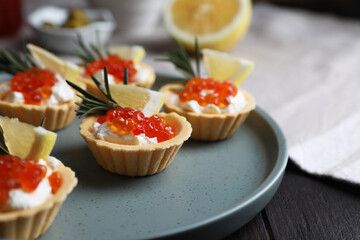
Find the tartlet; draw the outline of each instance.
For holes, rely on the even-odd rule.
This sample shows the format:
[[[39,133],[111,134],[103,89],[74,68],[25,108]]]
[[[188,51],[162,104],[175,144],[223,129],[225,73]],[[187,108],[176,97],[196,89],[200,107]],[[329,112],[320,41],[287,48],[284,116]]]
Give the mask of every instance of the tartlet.
[[[96,85],[91,79],[91,78],[85,75],[86,74],[82,74],[78,76],[78,81],[83,83],[86,87],[86,90],[90,93],[104,100],[106,100],[106,98],[99,89]],[[144,69],[148,69],[146,70],[149,71],[149,74],[145,81],[137,82],[130,82],[129,85],[132,85],[146,88],[150,89],[153,85],[155,81],[156,77],[154,71],[150,66],[143,63],[139,63],[139,66]]]
[[[7,116],[11,118],[17,118],[21,121],[35,126],[39,125],[44,117],[47,119],[45,123],[44,128],[49,130],[54,131],[61,129],[67,126],[72,122],[75,117],[75,111],[79,107],[74,103],[77,101],[81,101],[81,99],[77,96],[72,100],[68,102],[56,105],[39,105],[25,104],[13,102],[10,102],[2,100],[2,95],[0,92],[0,115]],[[9,83],[8,81],[0,83],[0,88],[4,85]],[[83,85],[82,82],[78,84]]]
[[[47,118],[44,128],[53,131],[61,129],[69,125],[73,120],[75,116],[74,110],[79,107],[74,103],[81,100],[72,89],[67,86],[64,80],[69,76],[76,77],[78,71],[71,67],[51,53],[41,48],[31,44],[27,44],[28,48],[40,64],[34,62],[28,53],[18,53],[9,50],[5,51],[0,56],[0,60],[2,63],[2,67],[7,66],[3,70],[13,75],[10,80],[6,81],[0,83],[0,115],[7,116],[11,118],[17,118],[21,121],[38,127],[43,117]],[[27,102],[24,94],[29,94],[29,96],[34,93],[38,94],[37,102]],[[13,93],[21,93],[22,100],[10,100],[6,98]],[[54,94],[53,87],[57,86],[57,94],[61,100],[56,99],[56,101],[47,102]],[[16,88],[24,90],[13,90],[12,81],[16,81],[18,87],[20,82],[22,86]],[[8,58],[10,52],[13,56],[17,54],[17,58]],[[53,68],[47,68],[48,63]],[[45,93],[41,93],[46,86]],[[85,86],[83,83],[79,82],[78,84]],[[16,59],[23,59],[22,62]],[[39,58],[38,56],[44,57],[46,58]],[[49,78],[43,78],[44,75]],[[39,85],[40,78],[42,82]],[[12,66],[21,66],[21,68],[17,67]],[[46,99],[42,97],[46,95]],[[51,81],[51,83],[45,83]]]
[[[247,60],[233,57],[228,54],[208,49],[202,49],[203,61],[207,72],[207,76],[201,76],[200,65],[200,53],[198,41],[195,39],[195,47],[196,72],[192,67],[189,56],[182,45],[178,41],[178,48],[170,50],[165,53],[168,58],[162,60],[171,62],[175,67],[189,79],[186,83],[173,83],[165,84],[159,91],[165,94],[164,109],[165,112],[175,112],[185,117],[191,123],[193,130],[190,137],[197,140],[210,141],[222,140],[232,136],[246,119],[250,112],[255,109],[256,105],[254,97],[249,93],[238,87],[253,69],[253,63]]]
[[[69,168],[64,166],[59,160],[49,155],[56,141],[57,134],[41,127],[37,127],[21,122],[16,119],[0,116],[0,184],[1,188],[0,197],[0,238],[23,239],[34,239],[46,231],[52,223],[56,216],[62,204],[78,182],[74,172]]]
[[[255,109],[256,104],[254,99],[251,94],[244,90],[240,90],[243,94],[247,102],[247,103],[239,112],[231,113],[208,114],[204,113],[189,112],[174,104],[172,104],[171,97],[173,94],[177,94],[183,90],[186,84],[180,83],[165,84],[159,91],[165,93],[164,112],[175,112],[184,117],[190,122],[193,130],[190,137],[197,140],[214,141],[225,139],[233,135],[245,120],[251,111]]]
[[[140,176],[151,175],[162,171],[169,165],[182,145],[190,136],[192,128],[185,118],[174,113],[168,114],[161,113],[157,115],[164,117],[167,123],[174,126],[175,130],[175,137],[166,141],[154,144],[140,145],[129,145],[113,143],[103,140],[95,138],[93,134],[93,127],[92,125],[96,120],[98,116],[93,116],[85,118],[80,125],[80,133],[87,143],[98,164],[108,171],[122,175],[131,176]]]
[[[62,185],[57,192],[52,198],[41,205],[36,207],[26,209],[0,213],[0,238],[23,239],[32,239],[36,238],[45,232],[49,228],[56,216],[63,202],[77,184],[77,179],[73,171],[69,168],[60,163],[57,169],[63,177],[63,181]]]
[[[83,103],[77,113],[82,116],[88,116],[80,123],[80,134],[87,143],[89,148],[99,165],[108,171],[122,175],[131,176],[143,176],[155,174],[163,170],[169,165],[184,142],[190,137],[192,129],[190,123],[183,117],[175,113],[168,114],[164,113],[157,114],[160,110],[162,106],[164,97],[162,93],[139,87],[123,85],[117,85],[113,88],[108,84],[107,77],[105,77],[105,89],[100,90],[106,99],[106,101],[95,97],[79,87],[75,84],[69,83],[73,88],[85,95]],[[128,78],[126,69],[124,77],[126,83]],[[125,90],[128,94],[119,94]],[[98,82],[97,78],[93,78],[94,82]],[[131,101],[129,94],[137,97],[131,97]],[[103,71],[106,72],[106,66]]]
[[[102,83],[104,83],[104,73],[100,73],[106,65],[108,69],[107,75],[115,80],[112,84],[123,84],[124,80],[123,77],[125,68],[128,68],[128,78],[129,82],[127,84],[147,88],[151,88],[155,81],[156,76],[152,67],[141,62],[146,53],[143,47],[135,45],[122,45],[110,47],[106,50],[99,46],[89,45],[88,47],[84,42],[81,36],[78,36],[79,57],[82,61],[81,63],[82,69],[81,74],[77,77],[80,81],[86,84],[86,88],[88,92],[100,98],[105,99],[103,94],[99,90],[90,77],[96,75],[97,79]]]

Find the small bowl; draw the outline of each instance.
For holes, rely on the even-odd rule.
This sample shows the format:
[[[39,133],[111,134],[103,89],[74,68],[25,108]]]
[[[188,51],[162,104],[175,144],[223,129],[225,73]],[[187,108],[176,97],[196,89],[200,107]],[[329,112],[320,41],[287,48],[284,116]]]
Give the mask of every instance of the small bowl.
[[[166,0],[87,0],[87,1],[91,7],[101,8],[105,8],[110,10],[113,14],[117,25],[117,32],[127,36],[138,37],[142,37],[151,35],[156,27],[161,21],[161,13]]]
[[[37,41],[45,47],[53,51],[60,53],[73,53],[77,48],[76,43],[77,35],[80,34],[86,44],[92,43],[96,45],[97,41],[98,35],[99,37],[100,44],[104,45],[108,42],[116,27],[116,24],[113,16],[111,12],[105,9],[82,9],[85,13],[93,22],[85,26],[78,28],[48,28],[43,26],[44,21],[56,25],[60,25],[66,21],[69,13],[69,9],[53,6],[45,6],[33,11],[27,18],[28,23],[35,33],[34,35]]]

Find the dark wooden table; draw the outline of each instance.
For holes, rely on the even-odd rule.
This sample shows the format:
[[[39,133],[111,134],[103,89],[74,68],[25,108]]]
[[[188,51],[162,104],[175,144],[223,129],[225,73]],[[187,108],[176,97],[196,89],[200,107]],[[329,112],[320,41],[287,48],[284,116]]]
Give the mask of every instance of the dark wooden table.
[[[360,186],[355,185],[328,178],[313,176],[302,171],[294,164],[290,160],[282,182],[276,194],[270,202],[254,219],[234,233],[224,239],[231,240],[239,239],[243,240],[250,239],[353,239],[360,239]]]

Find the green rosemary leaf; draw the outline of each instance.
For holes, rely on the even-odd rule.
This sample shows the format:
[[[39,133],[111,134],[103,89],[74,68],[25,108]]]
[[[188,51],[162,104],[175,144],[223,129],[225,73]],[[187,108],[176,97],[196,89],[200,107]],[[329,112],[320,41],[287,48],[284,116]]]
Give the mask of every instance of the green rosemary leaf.
[[[43,127],[45,123],[46,117],[43,117],[42,122],[41,120],[40,126]]]
[[[80,51],[82,51],[83,55],[86,56],[86,64],[88,64],[96,60],[96,57],[92,54],[91,50],[89,50],[85,44],[81,35],[79,33],[77,36],[77,42],[80,48]]]
[[[94,107],[96,108],[92,108],[86,111],[79,109],[81,110],[76,110],[77,113],[81,113],[77,115],[81,115],[81,117],[82,117],[89,114],[95,114],[95,112],[101,112],[101,114],[105,114],[109,109],[102,107]],[[104,110],[102,111],[96,111],[98,110]]]
[[[104,58],[104,57],[100,48],[92,44],[90,46],[93,51],[98,55],[98,58]]]
[[[3,69],[7,72],[12,74],[16,74],[18,71],[22,71],[26,69],[26,67],[22,66],[18,63],[8,54],[6,50],[1,50],[0,53],[3,59],[2,64],[6,65],[8,69]]]
[[[196,36],[195,38],[195,53],[196,65],[197,73],[197,77],[200,77],[200,51],[198,42],[198,38]]]
[[[107,94],[106,92],[106,96],[108,99],[109,100],[113,102],[115,102],[112,97],[111,94],[109,86],[108,77],[107,68],[105,65],[104,70],[104,77],[105,87]]]
[[[67,80],[66,81],[69,85],[83,95],[77,94],[83,101],[82,103],[76,102],[76,103],[80,108],[76,110],[76,115],[82,117],[89,114],[105,114],[109,110],[114,109],[119,106],[111,97],[111,95],[109,94],[104,93],[105,97],[109,100],[107,102],[97,97],[92,94],[81,88],[75,84]],[[105,86],[107,90],[108,91],[109,91],[109,87],[107,75],[107,69],[108,68],[104,67],[104,71],[105,77],[104,75]],[[92,76],[93,81],[95,82],[98,87],[100,83],[96,78]]]
[[[87,58],[89,57],[85,55],[79,50],[76,50],[75,54],[80,58],[81,58],[83,62],[84,63],[80,64],[84,66],[87,65],[88,62],[91,62],[91,59]]]
[[[163,54],[169,58],[162,59],[158,59],[156,60],[164,61],[168,61],[172,63],[178,69],[184,72],[191,77],[195,77],[196,76],[194,71],[191,65],[190,58],[185,49],[177,40],[175,40],[177,43],[178,47],[174,49],[169,50]]]
[[[2,128],[0,125],[0,155],[9,155],[9,152],[7,147],[5,143],[4,133]]]
[[[99,88],[101,84],[99,80],[92,75],[91,76],[91,77],[94,82],[98,88]]]
[[[125,67],[124,76],[123,83],[124,85],[128,85],[128,69],[129,68]]]
[[[75,84],[67,80],[65,81],[73,88],[79,92],[84,95],[84,96],[89,98],[100,102],[104,102],[103,100],[90,93],[85,90],[81,88]]]
[[[104,102],[98,102],[98,101],[87,98],[79,94],[76,95],[81,98],[84,101],[98,105],[107,106],[108,106],[108,104]]]

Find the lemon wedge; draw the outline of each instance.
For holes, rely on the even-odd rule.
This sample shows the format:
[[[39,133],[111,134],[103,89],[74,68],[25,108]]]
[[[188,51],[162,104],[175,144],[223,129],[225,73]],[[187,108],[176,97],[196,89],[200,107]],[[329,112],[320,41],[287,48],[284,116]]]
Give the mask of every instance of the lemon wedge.
[[[204,48],[208,48],[225,51],[234,46],[247,32],[251,21],[252,9],[251,0],[169,0],[164,9],[164,21],[165,27],[170,35],[176,39],[181,43],[189,50],[194,51],[194,38],[198,37],[200,49]]]
[[[147,118],[159,112],[163,106],[165,97],[164,94],[159,92],[140,87],[130,85],[114,84],[109,85],[111,95],[115,102],[119,104],[122,108],[129,107],[138,111],[142,111]],[[104,87],[102,87],[102,88],[104,92]]]
[[[208,49],[202,49],[203,61],[206,70],[209,77],[213,78],[219,81],[232,80],[236,86],[239,86],[249,75],[253,70],[254,68],[254,62],[241,58],[234,57],[226,53]]]
[[[10,154],[17,156],[21,158],[30,158],[37,161],[37,160],[42,159],[46,160],[53,148],[57,137],[56,133],[49,131],[41,127],[35,127],[29,124],[23,123],[18,121],[17,119],[0,116],[0,125],[3,129],[5,142]]]
[[[57,57],[57,56],[50,52],[40,47],[36,46],[32,44],[27,44],[27,47],[33,57],[41,64],[45,67],[52,71],[56,73],[58,73],[66,80],[67,80],[74,82],[80,72],[80,68],[76,65],[72,63],[67,62]]]
[[[128,60],[133,60],[133,61],[135,64],[141,62],[141,60],[145,57],[146,53],[145,49],[141,46],[135,45],[132,46],[128,45],[115,45],[107,47],[110,54],[117,54],[120,58]]]

